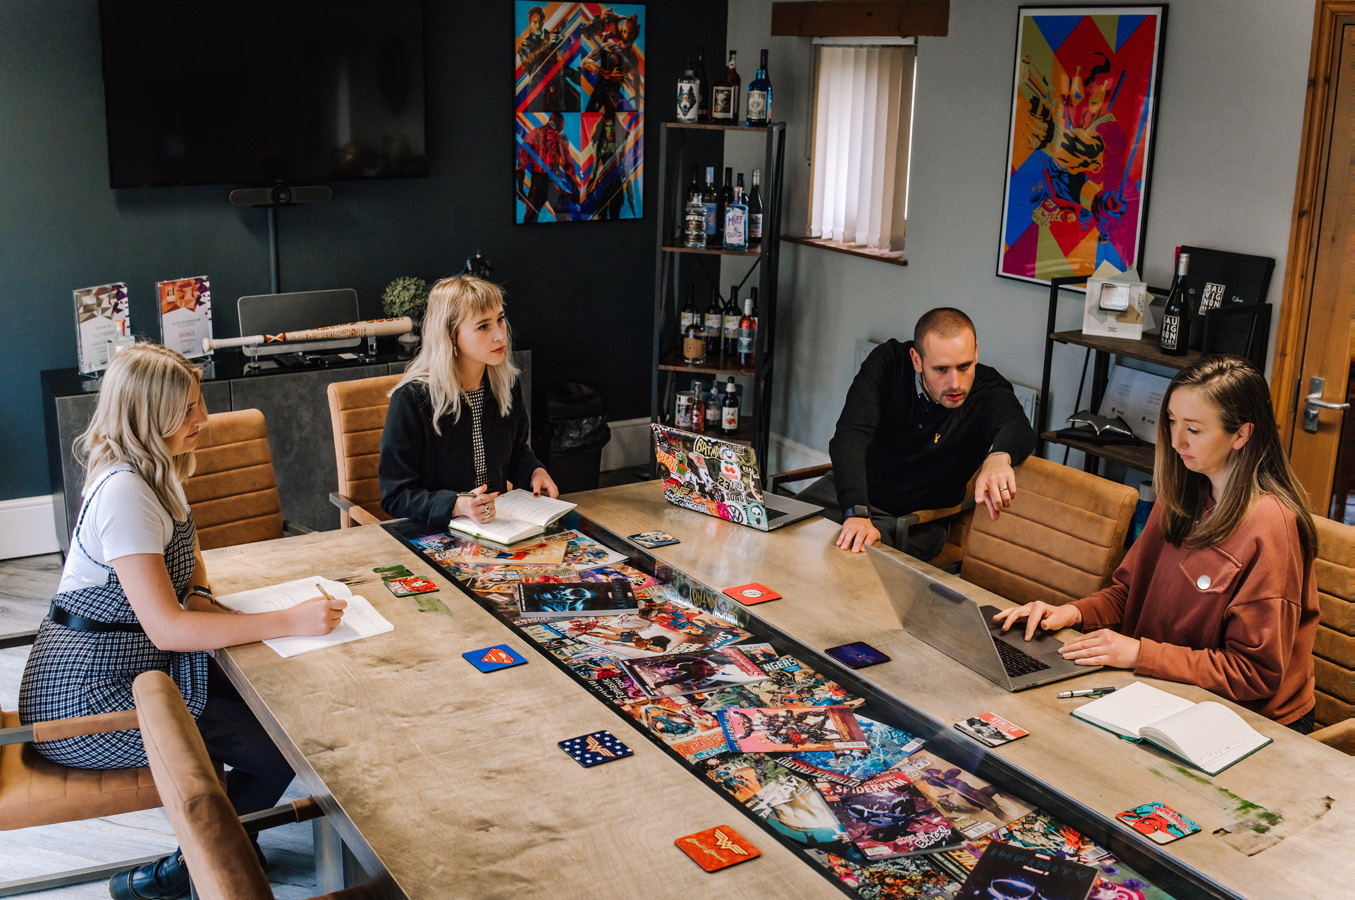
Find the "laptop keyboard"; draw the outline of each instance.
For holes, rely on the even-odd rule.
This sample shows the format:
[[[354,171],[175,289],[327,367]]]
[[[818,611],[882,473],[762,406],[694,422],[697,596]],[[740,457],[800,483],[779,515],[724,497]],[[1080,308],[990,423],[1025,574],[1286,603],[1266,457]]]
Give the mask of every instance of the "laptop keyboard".
[[[774,521],[788,514],[787,511],[770,507],[765,507],[766,516],[768,521]]]
[[[1011,677],[1023,676],[1051,668],[1036,658],[1005,642],[992,637],[1006,672]]]

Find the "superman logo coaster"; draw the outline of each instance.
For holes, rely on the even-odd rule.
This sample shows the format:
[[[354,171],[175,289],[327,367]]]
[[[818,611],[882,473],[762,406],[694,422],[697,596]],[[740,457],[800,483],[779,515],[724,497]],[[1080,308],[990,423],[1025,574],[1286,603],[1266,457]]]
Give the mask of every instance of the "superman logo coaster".
[[[723,825],[677,839],[674,843],[709,873],[759,857],[761,852],[730,826]]]
[[[461,654],[464,658],[482,672],[489,672],[514,666],[525,663],[526,659],[506,645],[498,645]]]
[[[558,742],[559,746],[582,766],[589,767],[631,756],[633,751],[608,731],[604,730]]]

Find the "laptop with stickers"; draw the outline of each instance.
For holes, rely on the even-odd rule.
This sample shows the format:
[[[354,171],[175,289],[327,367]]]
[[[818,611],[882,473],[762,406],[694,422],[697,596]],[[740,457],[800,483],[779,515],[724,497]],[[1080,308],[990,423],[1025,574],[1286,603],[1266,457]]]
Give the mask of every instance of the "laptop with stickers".
[[[672,504],[763,531],[769,531],[820,513],[822,508],[793,498],[763,494],[757,456],[751,447],[704,434],[689,432],[653,423],[653,429],[657,461],[663,472],[665,498]]]

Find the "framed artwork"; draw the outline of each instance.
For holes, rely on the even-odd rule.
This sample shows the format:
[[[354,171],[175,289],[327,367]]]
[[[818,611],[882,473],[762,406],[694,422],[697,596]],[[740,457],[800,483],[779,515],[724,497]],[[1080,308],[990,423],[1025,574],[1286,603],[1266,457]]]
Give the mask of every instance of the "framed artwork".
[[[515,0],[515,220],[516,224],[642,218],[645,5]]]
[[[1158,101],[1166,5],[1087,7],[1021,7],[1019,16],[998,275],[1046,284],[1054,277],[1109,275],[1139,268],[1142,255]]]

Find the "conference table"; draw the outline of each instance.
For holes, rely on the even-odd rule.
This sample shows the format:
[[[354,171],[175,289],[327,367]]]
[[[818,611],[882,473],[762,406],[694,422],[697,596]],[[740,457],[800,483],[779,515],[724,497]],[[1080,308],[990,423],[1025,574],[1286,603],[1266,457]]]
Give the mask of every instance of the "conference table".
[[[393,631],[286,660],[261,643],[229,648],[217,657],[327,815],[325,821],[363,871],[392,897],[686,897],[709,894],[806,898],[842,896],[837,886],[799,852],[778,840],[692,769],[639,730],[397,536],[420,536],[428,528],[402,521],[209,551],[204,557],[217,595],[315,575],[345,582],[393,624]],[[768,534],[671,506],[656,481],[573,494],[587,532],[709,594],[758,581],[783,597],[747,610],[764,632],[804,651],[866,640],[892,660],[851,674],[809,653],[810,663],[879,703],[895,704],[918,734],[964,748],[979,775],[1062,816],[1177,896],[1281,898],[1346,896],[1355,880],[1355,767],[1348,756],[1234,706],[1242,717],[1275,742],[1212,778],[1149,746],[1124,741],[1068,715],[1082,701],[1055,698],[1069,683],[1010,693],[903,631],[869,559],[834,547],[837,525],[815,517]],[[674,846],[676,839],[719,825],[731,825],[760,849],[762,857],[709,875]],[[1201,832],[1159,848],[1113,820],[1115,813],[1152,801],[1165,803],[1200,824]],[[556,744],[604,728],[628,743],[634,757],[582,769]],[[996,713],[1031,733],[992,751],[958,735],[949,724],[982,713]],[[436,582],[438,593],[392,597],[373,569],[394,563]],[[505,643],[529,663],[482,675],[461,654]],[[659,528],[682,542],[645,551],[622,536]],[[1219,699],[1194,686],[1141,679],[1191,700]],[[1129,672],[1105,670],[1087,678],[1119,688],[1136,680]]]

